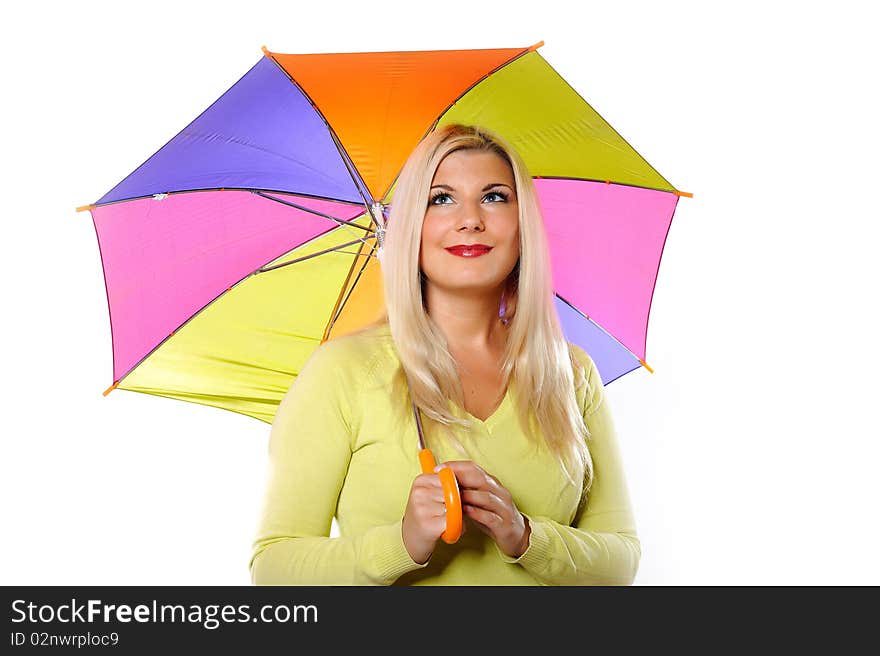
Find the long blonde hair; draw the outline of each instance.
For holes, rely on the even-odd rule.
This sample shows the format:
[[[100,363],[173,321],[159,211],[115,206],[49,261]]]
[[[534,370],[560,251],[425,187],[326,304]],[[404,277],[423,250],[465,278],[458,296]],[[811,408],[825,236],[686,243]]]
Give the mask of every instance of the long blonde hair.
[[[466,407],[455,361],[448,349],[446,338],[427,312],[419,260],[422,230],[432,181],[439,164],[449,153],[466,148],[496,153],[510,165],[514,175],[519,211],[519,259],[507,280],[505,294],[516,310],[510,318],[502,367],[503,379],[513,384],[520,424],[529,439],[537,445],[542,440],[556,456],[569,481],[589,489],[593,478],[592,460],[585,441],[590,437],[575,396],[575,388],[586,383],[584,368],[569,349],[556,313],[549,253],[542,216],[532,177],[520,156],[505,139],[482,127],[450,124],[432,132],[420,142],[405,162],[396,185],[384,241],[382,264],[386,310],[372,326],[387,322],[402,366],[393,384],[409,386],[409,394],[423,415],[440,424],[445,438],[462,455],[467,454],[451,428],[456,424],[471,432],[473,424],[469,419],[456,417],[447,403],[451,399],[460,408]],[[583,470],[584,480],[575,480],[574,471]]]

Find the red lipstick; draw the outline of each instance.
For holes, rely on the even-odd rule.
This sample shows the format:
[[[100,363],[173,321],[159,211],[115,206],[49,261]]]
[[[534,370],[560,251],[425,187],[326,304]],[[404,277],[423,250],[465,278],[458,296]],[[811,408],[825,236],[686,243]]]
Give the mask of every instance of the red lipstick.
[[[454,255],[462,257],[478,257],[487,253],[491,250],[491,247],[481,244],[477,244],[467,245],[463,244],[447,248],[446,250]]]

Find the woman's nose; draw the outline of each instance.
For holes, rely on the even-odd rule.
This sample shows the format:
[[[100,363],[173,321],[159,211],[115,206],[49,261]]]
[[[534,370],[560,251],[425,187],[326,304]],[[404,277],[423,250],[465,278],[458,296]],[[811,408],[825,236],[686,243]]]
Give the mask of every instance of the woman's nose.
[[[458,220],[459,225],[459,229],[463,228],[483,230],[484,226],[480,206],[475,207],[465,204],[462,209],[461,216]]]
[[[474,220],[470,220],[462,221],[460,224],[459,230],[465,228],[469,230],[480,231],[480,232],[484,230],[484,226],[481,220],[476,219]]]

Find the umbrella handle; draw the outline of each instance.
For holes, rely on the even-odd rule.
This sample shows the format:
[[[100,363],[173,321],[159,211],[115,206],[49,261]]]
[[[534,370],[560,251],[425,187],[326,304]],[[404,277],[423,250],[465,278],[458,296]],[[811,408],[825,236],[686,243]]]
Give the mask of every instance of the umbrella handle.
[[[461,535],[463,518],[460,493],[456,477],[452,469],[444,466],[438,473],[443,490],[446,509],[446,530],[440,535],[444,542],[451,544],[457,542]],[[432,474],[436,465],[432,452],[427,448],[419,451],[419,460],[424,474]]]

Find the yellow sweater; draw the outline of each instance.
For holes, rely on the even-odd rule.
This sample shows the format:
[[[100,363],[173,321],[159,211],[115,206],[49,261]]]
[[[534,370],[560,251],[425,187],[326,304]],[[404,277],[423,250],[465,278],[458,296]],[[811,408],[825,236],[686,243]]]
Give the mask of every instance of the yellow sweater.
[[[594,466],[594,483],[582,505],[582,487],[569,484],[553,454],[545,446],[537,450],[518,426],[511,384],[501,406],[483,422],[449,402],[454,413],[477,422],[477,434],[456,433],[473,461],[504,484],[532,528],[528,549],[518,558],[509,558],[465,516],[468,531],[452,546],[438,540],[434,553],[425,565],[414,562],[403,544],[401,525],[413,479],[421,473],[418,458],[418,434],[407,390],[392,398],[392,374],[400,366],[388,324],[363,333],[345,336],[324,343],[312,354],[280,403],[270,432],[268,486],[250,563],[251,580],[258,585],[624,585],[633,583],[641,554],[612,417],[599,373],[588,354],[572,343],[573,350],[586,367],[587,383],[576,390],[578,402],[592,436],[588,443]],[[431,438],[430,423],[423,418],[423,430],[438,463],[464,458]],[[334,514],[339,524],[339,537],[329,537]]]

